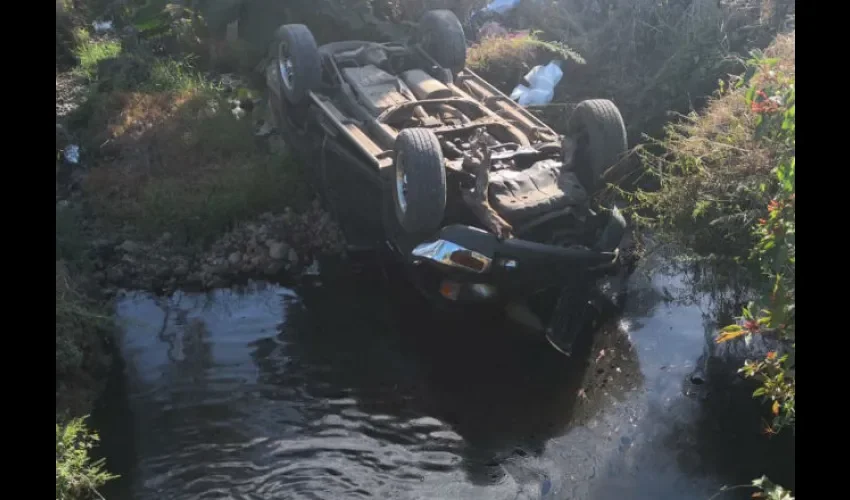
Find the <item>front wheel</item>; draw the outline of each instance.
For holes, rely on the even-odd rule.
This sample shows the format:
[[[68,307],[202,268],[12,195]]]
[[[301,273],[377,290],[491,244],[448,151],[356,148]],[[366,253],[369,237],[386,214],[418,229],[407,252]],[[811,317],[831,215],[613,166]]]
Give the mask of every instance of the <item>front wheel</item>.
[[[437,138],[431,130],[414,128],[402,130],[395,141],[395,150],[393,183],[391,187],[392,202],[395,219],[404,236],[415,239],[430,237],[440,229],[444,216],[446,204],[446,177],[442,150]]]

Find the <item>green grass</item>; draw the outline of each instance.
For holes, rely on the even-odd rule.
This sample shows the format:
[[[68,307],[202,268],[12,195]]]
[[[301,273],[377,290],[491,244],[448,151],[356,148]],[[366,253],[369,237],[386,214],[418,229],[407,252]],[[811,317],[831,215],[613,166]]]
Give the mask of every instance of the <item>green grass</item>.
[[[223,97],[210,84],[195,85],[192,75],[181,83],[189,88],[182,91],[116,93],[104,109],[106,113],[93,121],[95,142],[111,141],[113,158],[93,167],[83,187],[96,214],[103,220],[118,226],[128,223],[138,229],[141,237],[155,237],[166,230],[189,244],[206,244],[228,230],[238,221],[269,211],[280,210],[288,206],[296,209],[306,205],[308,192],[300,170],[290,159],[268,152],[254,136],[251,120],[235,118]],[[180,82],[180,78],[169,78],[166,82]]]
[[[89,455],[91,450],[99,440],[98,435],[87,428],[84,419],[80,418],[71,420],[64,424],[56,423],[56,500],[82,500],[103,497],[96,491],[107,482],[117,477],[104,470],[103,460],[93,461]]]
[[[149,91],[167,91],[184,92],[192,90],[201,90],[210,91],[214,90],[214,86],[197,72],[188,61],[183,61],[172,59],[157,59],[152,62],[148,79],[144,82],[139,82],[139,88]]]
[[[207,172],[203,179],[191,183],[179,178],[166,178],[153,180],[146,185],[132,210],[125,214],[128,220],[132,220],[144,235],[153,236],[169,231],[181,236],[189,243],[208,243],[232,227],[237,222],[268,211],[282,211],[286,206],[294,207],[305,206],[307,198],[300,177],[291,161],[279,156],[273,155],[267,158],[247,156],[231,162],[219,169]]]
[[[119,41],[111,40],[92,40],[86,31],[82,30],[78,30],[76,35],[77,39],[77,45],[74,52],[79,61],[79,65],[77,69],[78,73],[90,80],[94,79],[97,73],[97,69],[100,62],[118,57],[122,51],[122,47]]]

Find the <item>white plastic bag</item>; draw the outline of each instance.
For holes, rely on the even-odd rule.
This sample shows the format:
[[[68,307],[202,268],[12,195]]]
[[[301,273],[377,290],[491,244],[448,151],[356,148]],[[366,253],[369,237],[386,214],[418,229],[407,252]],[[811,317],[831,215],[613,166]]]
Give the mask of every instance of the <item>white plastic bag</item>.
[[[521,0],[494,0],[481,10],[493,12],[500,14],[503,14],[512,10],[518,6]]]
[[[559,83],[563,76],[563,70],[561,69],[559,61],[552,61],[545,66],[539,65],[531,69],[525,77],[530,86],[521,84],[516,86],[511,93],[510,97],[524,107],[529,106],[544,105],[549,103],[553,100],[555,86]]]

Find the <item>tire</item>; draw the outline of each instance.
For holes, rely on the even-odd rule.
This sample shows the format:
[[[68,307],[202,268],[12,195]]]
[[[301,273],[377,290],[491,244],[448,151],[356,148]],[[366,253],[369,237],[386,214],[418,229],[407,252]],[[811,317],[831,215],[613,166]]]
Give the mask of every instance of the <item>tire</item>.
[[[567,128],[568,134],[578,138],[579,142],[577,154],[579,162],[579,169],[576,173],[580,180],[588,191],[592,192],[600,188],[605,171],[622,159],[628,148],[627,135],[624,122],[618,109],[614,103],[608,100],[599,99],[582,101],[578,105],[569,120]]]
[[[272,47],[273,58],[277,62],[282,95],[292,104],[299,104],[307,98],[309,92],[317,88],[321,80],[321,58],[313,35],[306,26],[299,24],[288,24],[280,27],[275,34],[275,40]]]
[[[416,39],[427,53],[441,66],[450,70],[456,74],[465,67],[467,50],[466,38],[461,23],[451,10],[430,10],[423,15],[418,24],[416,34]]]
[[[440,229],[444,217],[446,205],[446,176],[442,151],[437,138],[429,129],[402,129],[395,142],[394,174],[391,189],[395,219],[405,240],[430,237]],[[393,226],[388,228],[388,232],[395,233]]]

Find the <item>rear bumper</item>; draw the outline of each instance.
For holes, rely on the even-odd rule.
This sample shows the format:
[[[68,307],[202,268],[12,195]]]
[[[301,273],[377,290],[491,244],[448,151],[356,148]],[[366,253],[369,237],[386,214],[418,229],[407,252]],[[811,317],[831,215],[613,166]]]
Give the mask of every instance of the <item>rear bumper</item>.
[[[616,269],[619,258],[619,251],[606,252],[583,248],[566,248],[517,239],[500,240],[494,235],[476,228],[462,225],[452,225],[443,228],[434,240],[417,245],[405,258],[415,283],[427,295],[434,294],[454,303],[505,302],[526,297],[537,292],[555,287],[559,288],[571,282]]]

